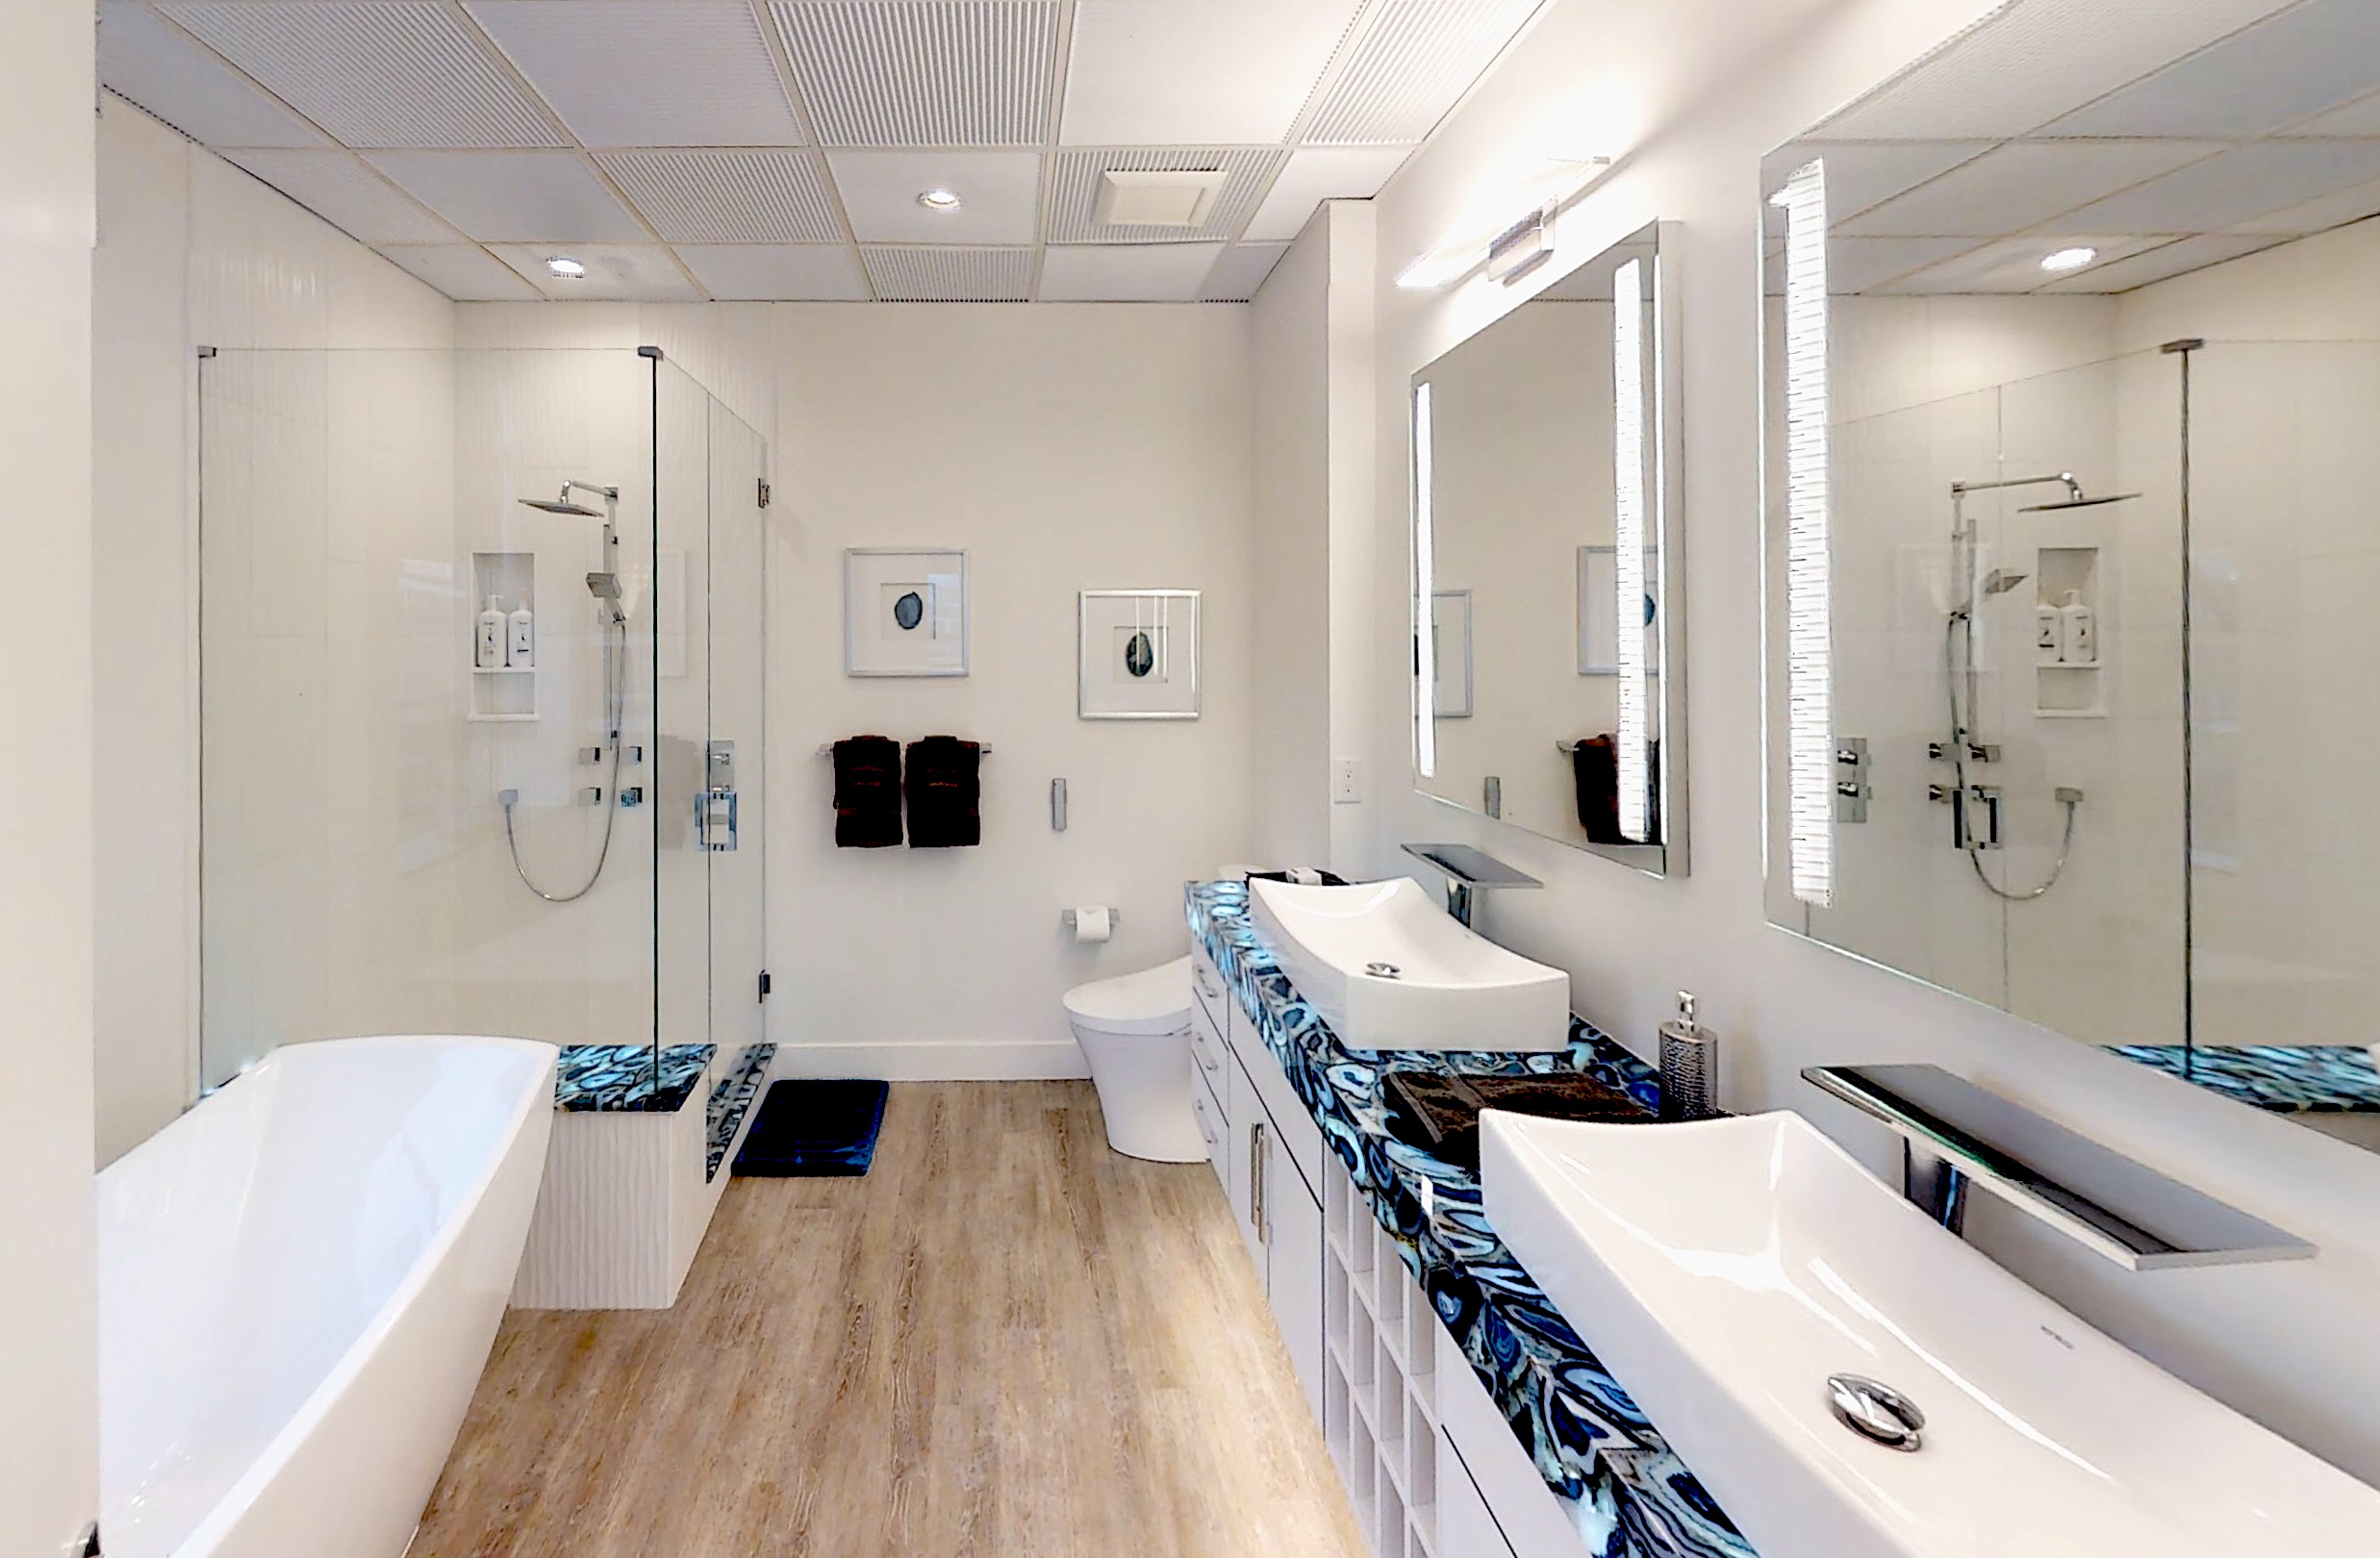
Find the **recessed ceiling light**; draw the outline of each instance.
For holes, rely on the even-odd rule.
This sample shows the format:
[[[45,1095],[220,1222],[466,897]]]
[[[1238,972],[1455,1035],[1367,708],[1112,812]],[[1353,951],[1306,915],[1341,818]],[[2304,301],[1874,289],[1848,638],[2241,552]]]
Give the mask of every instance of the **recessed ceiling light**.
[[[956,212],[962,205],[961,196],[955,191],[946,188],[935,188],[924,190],[918,195],[918,203],[930,211],[941,213]]]
[[[2053,272],[2065,272],[2079,269],[2089,265],[2096,260],[2099,251],[2090,246],[2076,246],[2059,250],[2044,257],[2038,264],[2043,270]]]
[[[569,279],[583,279],[587,274],[587,266],[577,260],[563,256],[554,256],[544,262],[550,274],[558,278]]]

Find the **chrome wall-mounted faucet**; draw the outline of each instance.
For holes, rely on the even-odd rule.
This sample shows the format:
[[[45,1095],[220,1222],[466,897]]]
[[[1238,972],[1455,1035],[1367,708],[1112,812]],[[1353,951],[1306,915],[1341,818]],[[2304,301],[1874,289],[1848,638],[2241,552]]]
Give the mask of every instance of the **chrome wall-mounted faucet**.
[[[1466,927],[1472,926],[1477,889],[1541,889],[1542,883],[1468,845],[1450,843],[1405,843],[1402,850],[1434,867],[1446,876],[1446,905],[1449,915]]]

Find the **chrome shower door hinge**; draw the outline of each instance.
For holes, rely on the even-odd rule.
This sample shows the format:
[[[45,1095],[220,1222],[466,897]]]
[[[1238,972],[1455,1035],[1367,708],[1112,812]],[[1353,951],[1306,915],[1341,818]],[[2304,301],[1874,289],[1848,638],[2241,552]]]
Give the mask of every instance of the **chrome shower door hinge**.
[[[757,481],[757,507],[763,510],[770,508],[772,500],[772,491],[771,483],[763,477]]]

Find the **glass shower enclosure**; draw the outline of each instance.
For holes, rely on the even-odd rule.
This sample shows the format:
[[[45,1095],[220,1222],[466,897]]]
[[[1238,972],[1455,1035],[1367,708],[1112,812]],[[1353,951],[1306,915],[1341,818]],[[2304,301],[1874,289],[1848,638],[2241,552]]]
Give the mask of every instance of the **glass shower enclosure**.
[[[727,1055],[761,1039],[765,447],[759,436],[658,349],[266,350],[202,352],[200,385],[201,1085],[212,1089],[287,1042],[369,1033],[472,1033],[614,1047],[622,1087],[651,1086],[671,1047],[707,1044]]]

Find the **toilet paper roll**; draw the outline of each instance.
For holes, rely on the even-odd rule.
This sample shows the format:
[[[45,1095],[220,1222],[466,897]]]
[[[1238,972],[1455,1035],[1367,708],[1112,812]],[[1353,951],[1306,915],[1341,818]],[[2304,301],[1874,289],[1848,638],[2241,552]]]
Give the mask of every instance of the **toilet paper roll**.
[[[1079,944],[1104,943],[1111,939],[1113,926],[1113,912],[1105,906],[1079,906],[1074,910],[1075,940]]]

